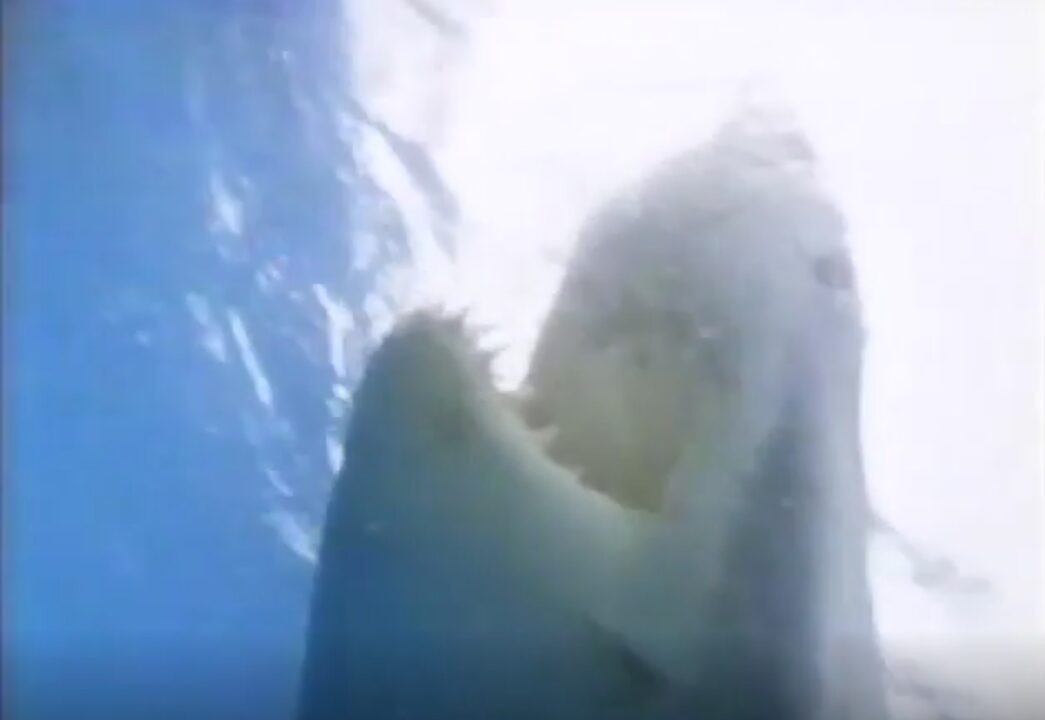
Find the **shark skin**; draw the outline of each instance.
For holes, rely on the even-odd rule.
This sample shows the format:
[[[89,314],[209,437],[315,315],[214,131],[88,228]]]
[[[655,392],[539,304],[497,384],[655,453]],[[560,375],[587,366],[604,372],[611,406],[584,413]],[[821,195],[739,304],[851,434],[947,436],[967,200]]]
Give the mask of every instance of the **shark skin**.
[[[587,225],[537,346],[525,391],[510,399],[496,391],[462,321],[429,311],[406,318],[372,356],[355,399],[342,470],[330,500],[317,569],[301,690],[300,718],[713,718],[727,720],[881,720],[887,716],[866,570],[867,502],[859,446],[860,312],[842,218],[812,178],[812,151],[797,132],[760,124],[755,117],[728,124],[707,146],[673,159],[602,208]]]
[[[687,608],[678,594],[675,607],[705,621],[687,640],[699,662],[681,666],[668,684],[670,703],[694,716],[773,718],[886,718],[882,668],[867,573],[867,543],[870,518],[860,445],[861,310],[843,218],[816,181],[814,151],[798,130],[771,114],[753,112],[728,123],[708,145],[673,158],[611,201],[587,223],[532,359],[522,412],[535,422],[553,423],[557,430],[548,455],[565,466],[578,468],[583,481],[629,507],[647,509],[681,530],[690,560],[703,575]]]
[[[610,594],[628,552],[628,532],[641,525],[640,515],[585,487],[540,452],[522,421],[501,408],[501,401],[454,323],[423,313],[405,321],[375,354],[360,386],[343,469],[329,506],[316,579],[303,683],[301,717],[465,717],[607,717],[644,700],[634,659],[593,620],[588,609]]]

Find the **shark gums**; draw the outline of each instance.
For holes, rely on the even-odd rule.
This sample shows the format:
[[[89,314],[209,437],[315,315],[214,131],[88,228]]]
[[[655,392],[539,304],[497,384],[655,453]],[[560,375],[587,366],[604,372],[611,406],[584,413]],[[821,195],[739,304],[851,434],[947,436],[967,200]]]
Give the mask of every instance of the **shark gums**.
[[[534,354],[528,380],[518,394],[499,393],[461,318],[418,313],[403,320],[371,358],[355,399],[341,475],[330,499],[316,577],[301,694],[301,719],[466,718],[710,718],[716,720],[882,720],[887,714],[866,569],[868,512],[859,442],[860,311],[842,217],[813,181],[813,153],[800,134],[756,114],[729,122],[706,146],[670,160],[602,208],[587,224]]]

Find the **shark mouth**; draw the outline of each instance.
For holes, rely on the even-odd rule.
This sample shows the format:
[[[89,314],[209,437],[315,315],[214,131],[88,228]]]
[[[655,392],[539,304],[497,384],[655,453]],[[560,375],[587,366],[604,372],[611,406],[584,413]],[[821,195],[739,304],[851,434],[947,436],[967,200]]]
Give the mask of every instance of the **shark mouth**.
[[[707,145],[671,158],[605,204],[585,224],[550,313],[542,327],[523,389],[512,399],[527,424],[538,432],[550,459],[574,471],[583,483],[630,507],[655,511],[663,508],[667,480],[693,436],[718,420],[707,416],[736,399],[737,393],[767,394],[763,386],[798,323],[805,323],[809,304],[843,305],[844,322],[860,319],[842,216],[814,181],[815,156],[796,127],[777,127],[756,111],[726,124]],[[766,398],[766,415],[779,411],[783,398]]]
[[[712,446],[736,442],[723,480],[749,487],[744,503],[727,522],[730,536],[726,571],[708,617],[723,643],[698,695],[719,698],[723,686],[749,687],[770,716],[788,717],[771,709],[815,706],[831,662],[822,642],[827,617],[842,616],[862,638],[860,668],[875,668],[876,658],[864,565],[865,498],[859,446],[860,322],[853,270],[840,214],[802,174],[813,157],[792,134],[751,136],[727,127],[714,144],[673,160],[595,215],[583,230],[573,259],[541,332],[523,388],[510,399],[547,457],[625,508],[672,515],[676,474],[693,476],[689,453],[694,441]],[[636,657],[632,664],[644,687],[662,687],[663,679]],[[857,589],[838,608],[831,584]],[[688,523],[702,523],[716,510],[698,510]],[[873,687],[868,702],[878,702]]]

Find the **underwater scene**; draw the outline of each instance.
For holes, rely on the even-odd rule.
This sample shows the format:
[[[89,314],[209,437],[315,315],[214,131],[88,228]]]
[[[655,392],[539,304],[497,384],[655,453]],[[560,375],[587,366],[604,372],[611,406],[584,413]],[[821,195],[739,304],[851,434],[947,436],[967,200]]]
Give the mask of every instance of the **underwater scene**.
[[[1045,710],[1045,177],[1045,12],[1038,2],[806,2],[787,7],[761,0],[3,0],[3,713],[10,718],[563,718],[763,720],[1030,720]]]

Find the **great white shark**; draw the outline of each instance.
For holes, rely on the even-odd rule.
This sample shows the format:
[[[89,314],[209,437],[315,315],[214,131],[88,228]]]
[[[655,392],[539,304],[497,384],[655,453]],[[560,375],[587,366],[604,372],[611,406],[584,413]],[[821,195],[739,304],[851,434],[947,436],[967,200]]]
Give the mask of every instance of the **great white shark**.
[[[301,692],[300,718],[695,718],[769,720],[883,720],[887,715],[867,572],[869,513],[860,448],[860,385],[863,332],[858,294],[842,216],[816,180],[814,152],[798,130],[752,112],[728,122],[709,143],[669,160],[611,200],[588,221],[540,337],[524,387],[510,396],[495,389],[486,359],[461,318],[425,311],[405,317],[373,354],[355,397],[341,472],[329,502],[316,575]]]

